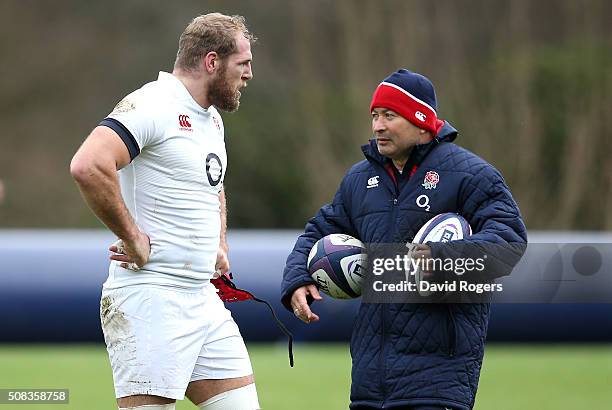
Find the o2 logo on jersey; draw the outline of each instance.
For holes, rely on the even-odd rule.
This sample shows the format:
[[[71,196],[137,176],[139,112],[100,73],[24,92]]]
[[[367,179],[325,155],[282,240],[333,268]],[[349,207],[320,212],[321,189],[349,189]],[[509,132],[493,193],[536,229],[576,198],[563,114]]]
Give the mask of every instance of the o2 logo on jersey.
[[[206,158],[205,164],[207,177],[209,182],[212,187],[218,185],[221,180],[223,172],[223,166],[221,161],[218,155],[214,153],[209,153]]]

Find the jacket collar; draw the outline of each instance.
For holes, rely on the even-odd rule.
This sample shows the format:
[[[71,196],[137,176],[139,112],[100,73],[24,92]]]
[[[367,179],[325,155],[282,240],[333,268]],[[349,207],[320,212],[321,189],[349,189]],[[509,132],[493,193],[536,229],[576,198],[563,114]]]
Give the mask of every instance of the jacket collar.
[[[457,138],[458,132],[455,128],[446,121],[445,121],[437,136],[429,143],[414,146],[409,162],[416,165],[420,164],[430,151],[437,145],[442,142],[452,142]],[[383,165],[388,162],[388,158],[380,154],[378,150],[375,138],[371,138],[368,144],[362,145],[362,151],[367,159],[377,162]]]

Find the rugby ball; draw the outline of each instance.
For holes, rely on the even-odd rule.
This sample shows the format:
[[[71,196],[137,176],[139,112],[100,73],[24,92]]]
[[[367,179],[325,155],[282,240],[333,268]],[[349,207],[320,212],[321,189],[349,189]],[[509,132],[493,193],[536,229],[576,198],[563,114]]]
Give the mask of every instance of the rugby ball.
[[[421,227],[413,239],[412,243],[417,244],[422,244],[428,242],[446,242],[463,239],[472,234],[472,230],[467,220],[460,215],[455,213],[444,213],[436,216],[431,219]]]
[[[419,229],[412,242],[414,244],[423,244],[429,242],[447,242],[464,239],[472,234],[472,230],[467,220],[460,215],[455,213],[442,213],[434,217],[427,222]],[[429,296],[435,292],[423,289],[420,284],[422,280],[421,270],[418,268],[406,271],[406,279],[410,280],[409,276],[414,276],[414,280],[417,284],[420,296]]]
[[[359,297],[361,293],[362,281],[365,271],[367,260],[366,250],[363,243],[350,235],[342,234],[330,234],[317,241],[309,253],[307,264],[308,272],[316,282],[319,289],[333,298],[340,299],[350,299]]]

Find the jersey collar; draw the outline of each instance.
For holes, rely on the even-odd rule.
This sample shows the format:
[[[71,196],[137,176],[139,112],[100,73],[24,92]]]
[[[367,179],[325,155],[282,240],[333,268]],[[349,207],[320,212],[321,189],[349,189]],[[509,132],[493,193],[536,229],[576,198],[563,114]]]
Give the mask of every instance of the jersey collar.
[[[211,105],[208,109],[204,108],[195,101],[189,92],[181,81],[171,73],[160,71],[158,76],[158,80],[162,83],[167,85],[170,91],[174,93],[177,97],[186,103],[192,108],[197,111],[201,112],[205,114],[210,114],[211,109],[215,109]]]

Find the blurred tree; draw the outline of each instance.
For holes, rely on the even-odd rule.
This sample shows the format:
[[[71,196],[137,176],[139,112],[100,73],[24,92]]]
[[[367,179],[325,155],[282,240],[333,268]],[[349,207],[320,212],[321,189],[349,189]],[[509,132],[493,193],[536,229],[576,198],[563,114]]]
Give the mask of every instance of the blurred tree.
[[[70,158],[87,134],[125,94],[156,78],[158,71],[172,69],[179,34],[193,16],[215,10],[243,15],[260,40],[254,48],[254,78],[245,93],[238,113],[224,116],[229,157],[227,184],[231,228],[299,228],[325,202],[329,201],[348,166],[362,158],[359,147],[370,137],[369,99],[376,85],[389,73],[403,66],[428,75],[438,87],[439,114],[460,129],[459,143],[485,157],[503,172],[531,229],[612,229],[612,161],[607,149],[612,122],[609,112],[612,102],[612,3],[602,0],[489,1],[485,0],[395,1],[337,0],[243,2],[235,0],[168,2],[131,1],[47,2],[8,0],[0,3],[0,45],[3,51],[3,74],[0,79],[0,120],[4,128],[0,143],[0,173],[11,192],[0,209],[0,227],[86,227],[101,226],[82,202],[67,170]]]
[[[3,203],[5,198],[5,190],[3,181],[0,178],[0,207]]]

